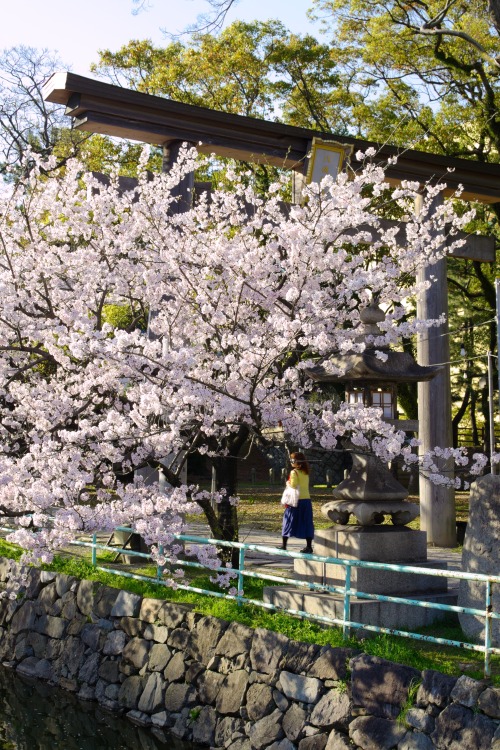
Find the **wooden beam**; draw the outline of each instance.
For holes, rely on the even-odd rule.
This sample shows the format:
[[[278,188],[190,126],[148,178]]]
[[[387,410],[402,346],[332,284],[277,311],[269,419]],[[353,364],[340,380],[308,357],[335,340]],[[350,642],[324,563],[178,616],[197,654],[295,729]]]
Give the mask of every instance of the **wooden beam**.
[[[390,424],[395,426],[396,429],[401,430],[405,432],[413,432],[418,433],[419,429],[419,424],[418,420],[414,419],[384,419],[384,421]]]
[[[398,184],[402,179],[416,180],[421,184],[443,182],[448,186],[445,194],[450,195],[461,185],[464,189],[462,196],[464,200],[474,200],[490,203],[500,202],[500,165],[483,163],[379,144],[346,136],[290,126],[249,117],[220,112],[130,90],[70,73],[55,73],[44,86],[43,95],[46,100],[67,106],[67,115],[76,120],[76,126],[91,132],[103,133],[161,145],[168,145],[169,140],[191,140],[195,133],[195,142],[202,152],[230,156],[236,159],[260,161],[301,171],[313,137],[340,141],[353,146],[352,168],[361,167],[355,153],[373,147],[376,151],[375,161],[385,165],[390,158],[397,156],[397,163],[387,165],[386,173],[389,183]]]
[[[457,237],[465,239],[465,245],[451,252],[450,255],[454,257],[458,257],[475,261],[493,263],[496,259],[496,241],[494,236],[470,235],[465,235],[465,233],[459,232]]]
[[[82,116],[75,118],[74,123],[76,128],[84,131],[135,140],[156,145],[167,146],[172,141],[179,141],[193,142],[199,152],[209,155],[215,153],[220,156],[260,163],[265,163],[283,168],[294,169],[301,169],[305,157],[302,152],[289,148],[277,148],[275,144],[261,142],[256,138],[251,152],[245,142],[238,138],[238,134],[232,135],[217,131],[208,127],[201,142],[200,133],[192,123],[190,131],[187,127],[182,127],[177,123],[152,123],[129,119],[119,118],[101,113],[88,111]]]
[[[460,239],[465,240],[465,244],[451,252],[449,256],[489,263],[495,262],[496,256],[496,242],[493,236],[472,235],[462,232],[458,232],[454,237],[450,238],[450,242],[456,239]],[[355,229],[346,230],[345,234],[353,236],[360,231],[366,231],[371,233],[373,242],[379,241],[382,236],[382,232],[398,227],[395,237],[396,242],[399,247],[404,247],[407,243],[405,226],[405,222],[392,220],[380,219],[380,231],[368,225],[361,225]]]

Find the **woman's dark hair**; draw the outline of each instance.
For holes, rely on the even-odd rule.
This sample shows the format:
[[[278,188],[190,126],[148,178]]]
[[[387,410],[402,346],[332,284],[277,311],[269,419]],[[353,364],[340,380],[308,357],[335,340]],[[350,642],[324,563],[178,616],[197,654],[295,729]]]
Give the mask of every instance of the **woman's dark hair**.
[[[310,471],[308,463],[304,454],[300,452],[295,452],[290,454],[290,458],[291,462],[296,464],[298,469],[308,475],[309,475]]]

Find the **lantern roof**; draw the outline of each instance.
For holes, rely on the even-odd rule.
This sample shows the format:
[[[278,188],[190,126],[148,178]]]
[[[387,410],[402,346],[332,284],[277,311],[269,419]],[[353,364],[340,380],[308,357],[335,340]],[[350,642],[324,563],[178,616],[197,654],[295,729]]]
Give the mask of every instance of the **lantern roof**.
[[[306,373],[313,381],[325,383],[345,383],[352,382],[381,384],[430,381],[443,369],[440,365],[428,366],[420,366],[409,352],[392,351],[387,345],[382,346],[376,345],[374,339],[384,335],[378,324],[385,320],[385,314],[376,303],[372,303],[360,312],[360,323],[355,337],[356,341],[365,345],[365,349],[360,352],[334,353],[313,367],[307,369]]]

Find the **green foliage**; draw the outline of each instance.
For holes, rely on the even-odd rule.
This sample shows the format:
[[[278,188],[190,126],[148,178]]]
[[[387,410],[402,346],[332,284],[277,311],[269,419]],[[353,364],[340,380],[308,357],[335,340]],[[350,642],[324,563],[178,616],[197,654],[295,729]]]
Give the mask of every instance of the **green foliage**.
[[[418,141],[417,147],[425,151],[497,161],[500,132],[498,117],[498,57],[500,50],[500,40],[487,0],[474,0],[468,3],[450,2],[444,6],[436,0],[402,2],[398,0],[385,0],[379,3],[363,0],[315,0],[315,7],[323,19],[326,29],[331,30],[333,43],[340,46],[343,62],[351,70],[353,84],[359,86],[364,94],[358,109],[360,113],[356,119],[363,123],[362,130],[368,138],[407,145]]]
[[[0,537],[0,557],[4,557],[10,559],[18,561],[21,557],[23,553],[22,549],[16,545],[10,544]]]
[[[375,638],[371,638],[363,641],[363,649],[366,653],[396,662],[401,663],[421,669],[431,669],[436,667],[431,666],[434,662],[426,656],[422,656],[420,649],[416,645],[416,641],[410,641],[404,638],[385,634],[381,634]]]
[[[339,133],[346,133],[349,127],[349,105],[352,96],[339,75],[336,51],[329,45],[318,42],[312,35],[292,35],[279,20],[249,22],[236,21],[217,35],[195,34],[185,43],[176,40],[165,47],[157,47],[148,40],[133,40],[117,51],[101,50],[99,60],[92,70],[111,81],[150,94],[167,97],[176,101],[240,115],[283,121],[294,125]],[[279,175],[279,169],[264,163],[230,163],[263,195]],[[198,171],[196,177],[199,181],[210,180],[215,188],[231,189],[226,177],[227,159],[217,158]]]
[[[350,87],[361,95],[350,104],[351,131],[367,139],[435,153],[493,163],[500,161],[500,19],[498,5],[484,0],[474,0],[465,4],[454,0],[443,5],[436,0],[408,0],[384,0],[378,3],[366,0],[314,0],[316,17],[321,17],[337,55],[338,71],[341,76],[350,71]],[[463,431],[459,440],[459,427],[470,430],[468,445],[482,446],[481,427],[488,435],[488,406],[486,389],[479,391],[477,384],[486,367],[486,360],[472,360],[473,356],[496,350],[495,324],[486,322],[494,317],[495,301],[494,282],[496,266],[455,258],[448,262],[450,328],[459,329],[450,338],[450,361],[460,361],[452,370],[454,446],[464,443]],[[499,236],[500,206],[477,205],[477,219],[469,227],[470,232]],[[416,388],[400,388],[400,403],[409,418],[416,418]],[[462,343],[470,360],[463,358],[460,366]],[[466,206],[457,204],[456,209],[462,212]]]
[[[80,144],[88,135],[79,133],[69,127],[69,122],[65,118],[61,107],[48,104],[42,98],[42,85],[57,70],[63,70],[67,67],[56,54],[47,49],[39,50],[28,46],[21,45],[0,51],[0,176],[9,182],[15,182],[27,166],[21,162],[28,158],[28,150],[42,157],[56,156],[56,168],[63,167],[69,157],[76,155]]]
[[[118,165],[120,175],[130,177],[137,177],[137,167],[144,144],[113,140],[103,135],[95,134],[81,144],[79,157],[89,171],[100,172],[109,175]],[[157,149],[151,149],[151,154],[147,166],[149,170],[157,172],[161,171],[161,151]]]
[[[103,322],[111,325],[115,328],[121,330],[132,330],[137,327],[144,331],[147,326],[146,314],[142,311],[134,311],[131,307],[111,304],[103,306],[102,315]]]
[[[400,724],[406,725],[406,717],[408,712],[414,705],[419,688],[423,681],[415,679],[412,679],[409,686],[407,698],[401,709],[400,713],[397,718],[397,722]]]
[[[327,129],[339,124],[343,113],[336,56],[330,45],[320,43],[310,35],[292,35],[279,20],[249,22],[236,21],[217,35],[195,34],[186,44],[176,41],[162,48],[154,46],[149,40],[133,40],[116,52],[101,49],[99,62],[92,67],[94,71],[114,82],[118,81],[130,88],[182,102],[242,115],[272,119],[281,111],[284,120],[297,125]]]

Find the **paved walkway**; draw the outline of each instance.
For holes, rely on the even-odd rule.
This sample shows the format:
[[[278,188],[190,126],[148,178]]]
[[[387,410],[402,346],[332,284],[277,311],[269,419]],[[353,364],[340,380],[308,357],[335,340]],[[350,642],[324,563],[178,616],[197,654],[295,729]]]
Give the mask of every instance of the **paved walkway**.
[[[293,559],[283,557],[278,554],[274,555],[256,551],[249,551],[244,555],[249,567],[274,573],[290,574],[293,570]],[[240,532],[240,543],[255,544],[272,547],[278,547],[281,543],[281,538],[278,533],[241,527]],[[428,559],[441,564],[446,562],[449,570],[461,570],[461,553],[447,548],[435,547],[428,547]],[[209,534],[209,527],[201,522],[190,524],[189,534],[207,538]],[[288,545],[288,551],[299,552],[304,546],[305,540],[290,538]],[[448,588],[450,592],[455,591],[458,587],[458,580],[448,579]]]
[[[252,570],[287,577],[294,578],[293,567],[293,559],[282,555],[256,551],[247,551],[245,555],[245,567]],[[273,548],[277,548],[281,543],[281,538],[278,533],[257,529],[252,529],[242,526],[240,530],[240,541],[249,544],[254,544]],[[428,561],[436,561],[438,568],[445,562],[449,570],[461,570],[461,553],[446,548],[428,547]],[[211,534],[208,525],[200,522],[190,524],[186,534],[202,538],[210,538]],[[138,566],[145,566],[145,559],[135,558],[133,565],[131,560],[127,562],[120,561],[114,563],[113,567],[131,571]],[[292,552],[299,552],[305,544],[304,540],[290,538],[287,549]],[[448,579],[448,592],[454,594],[458,593],[459,580],[453,579]],[[106,544],[110,535],[99,535],[98,540],[101,544]],[[72,547],[72,554],[78,554],[77,550],[83,550],[88,548]]]

